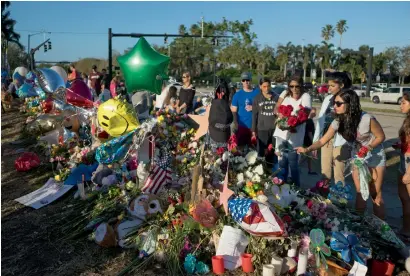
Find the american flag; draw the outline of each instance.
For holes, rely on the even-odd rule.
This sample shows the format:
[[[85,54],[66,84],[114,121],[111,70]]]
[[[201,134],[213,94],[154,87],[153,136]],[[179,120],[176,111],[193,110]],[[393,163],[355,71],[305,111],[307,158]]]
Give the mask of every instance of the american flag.
[[[162,188],[164,186],[172,181],[172,172],[170,167],[172,156],[168,152],[164,152],[160,158],[156,162],[152,167],[150,174],[147,179],[141,191],[145,193],[157,194]]]

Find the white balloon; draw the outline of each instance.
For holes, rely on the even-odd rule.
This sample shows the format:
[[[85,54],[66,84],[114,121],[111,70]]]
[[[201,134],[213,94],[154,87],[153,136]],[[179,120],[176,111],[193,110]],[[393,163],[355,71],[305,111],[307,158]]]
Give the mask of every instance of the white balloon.
[[[64,80],[64,82],[67,82],[68,77],[67,73],[62,67],[58,66],[53,66],[49,69],[51,69],[58,73]]]
[[[17,72],[22,76],[25,77],[27,75],[28,71],[28,69],[24,67],[20,66],[22,67],[17,67],[14,71],[14,73]]]

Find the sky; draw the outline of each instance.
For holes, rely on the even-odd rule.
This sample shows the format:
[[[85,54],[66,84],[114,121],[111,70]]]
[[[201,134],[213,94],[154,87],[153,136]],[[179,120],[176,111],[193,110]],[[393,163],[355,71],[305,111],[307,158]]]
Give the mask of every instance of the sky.
[[[202,15],[205,21],[221,22],[224,16],[228,20],[244,21],[251,18],[255,23],[250,29],[257,34],[257,43],[276,47],[278,43],[285,44],[290,41],[294,44],[318,44],[322,41],[320,29],[327,24],[335,25],[341,18],[347,20],[348,30],[343,36],[342,47],[357,49],[361,45],[366,44],[374,47],[376,53],[383,51],[386,47],[410,45],[410,2],[214,2],[54,2],[18,2],[12,1],[10,9],[11,17],[16,20],[15,30],[21,34],[21,42],[26,47],[28,42],[28,35],[45,30],[51,34],[31,36],[31,47],[37,46],[47,38],[51,38],[52,50],[45,53],[42,49],[36,53],[36,60],[53,61],[73,61],[87,57],[108,58],[108,27],[112,28],[114,33],[136,33],[177,34],[180,23],[188,27],[192,24],[200,22]],[[135,45],[137,38],[113,38],[113,49],[122,53],[126,49]],[[163,38],[147,38],[149,43],[163,45]],[[339,36],[337,32],[332,40],[335,45],[339,45]]]

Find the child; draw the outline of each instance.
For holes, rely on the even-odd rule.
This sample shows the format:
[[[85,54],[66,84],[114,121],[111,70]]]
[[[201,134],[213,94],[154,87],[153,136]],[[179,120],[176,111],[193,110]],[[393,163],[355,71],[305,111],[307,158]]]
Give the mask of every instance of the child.
[[[112,98],[111,91],[107,89],[106,90],[105,83],[102,83],[101,86],[101,91],[102,91],[98,97],[98,98],[101,104],[102,103],[103,103],[107,101]]]
[[[169,89],[169,90],[168,94],[164,100],[164,104],[163,102],[164,108],[165,110],[172,113],[176,112],[176,108],[178,103],[177,98],[177,89],[175,86],[171,86]]]
[[[316,117],[316,108],[314,107],[313,106],[309,115],[309,118],[306,123],[306,130],[304,140],[304,147],[308,147],[312,145],[313,139],[313,135],[315,131],[314,123],[312,119]],[[308,169],[308,174],[311,175],[317,175],[317,173],[312,171],[312,161],[310,157],[307,157]],[[316,151],[311,153],[312,158],[316,158],[316,154],[317,152]],[[301,163],[305,162],[302,159],[300,163]]]

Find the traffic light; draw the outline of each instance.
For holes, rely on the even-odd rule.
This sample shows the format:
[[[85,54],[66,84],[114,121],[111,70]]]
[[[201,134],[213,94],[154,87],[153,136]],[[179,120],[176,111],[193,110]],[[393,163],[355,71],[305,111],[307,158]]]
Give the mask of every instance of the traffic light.
[[[47,44],[44,44],[44,52],[47,52]]]
[[[51,50],[52,48],[52,46],[51,41],[48,41],[48,49]]]

